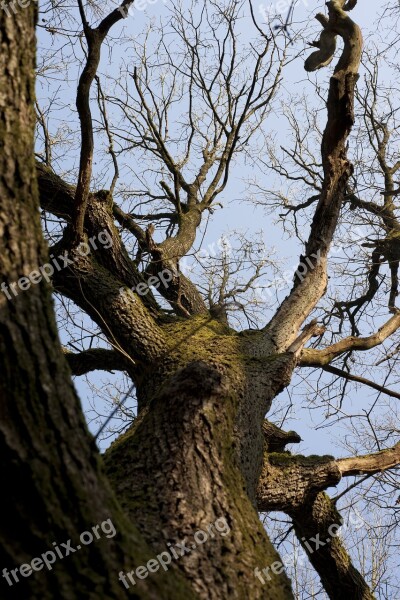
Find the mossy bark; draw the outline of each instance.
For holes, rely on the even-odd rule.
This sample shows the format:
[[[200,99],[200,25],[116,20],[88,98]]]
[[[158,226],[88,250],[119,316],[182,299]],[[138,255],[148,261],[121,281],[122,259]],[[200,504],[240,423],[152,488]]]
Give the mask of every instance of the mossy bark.
[[[222,324],[202,317],[195,317],[189,320],[175,322],[162,327],[169,347],[164,357],[155,364],[150,364],[138,386],[140,413],[133,427],[115,442],[105,456],[106,471],[125,510],[149,542],[157,551],[186,538],[190,545],[197,530],[204,531],[219,519],[225,519],[231,532],[224,537],[216,535],[195,551],[175,562],[172,567],[182,572],[200,598],[262,598],[269,599],[292,598],[290,586],[285,574],[274,575],[268,585],[263,585],[255,575],[255,569],[280,560],[260,523],[253,501],[262,457],[262,417],[273,399],[289,378],[295,364],[291,355],[273,355],[269,361],[252,356],[246,336],[238,335]]]
[[[221,518],[230,528],[225,536],[217,535],[174,563],[173,568],[181,571],[199,598],[209,599],[230,598],[245,599],[249,598],[282,599],[293,598],[286,575],[276,575],[265,587],[254,574],[256,568],[279,560],[279,556],[270,543],[247,492],[247,486],[236,451],[233,435],[243,381],[241,374],[232,368],[222,364],[193,361],[165,382],[133,428],[114,444],[105,457],[106,471],[126,512],[137,525],[147,541],[158,551],[162,551],[168,543],[174,545],[185,539],[190,548],[197,530],[206,531]]]
[[[0,354],[2,358],[0,385],[1,414],[0,425],[0,474],[4,487],[0,525],[0,569],[8,569],[10,585],[5,576],[0,578],[1,598],[63,599],[102,598],[191,598],[191,590],[177,575],[169,572],[162,582],[156,578],[140,581],[130,594],[121,586],[117,573],[142,564],[152,557],[152,551],[121,511],[100,468],[98,453],[87,430],[66,362],[61,352],[56,329],[49,286],[41,283],[24,292],[16,287],[17,296],[7,287],[11,299],[0,293]],[[0,267],[4,283],[8,286],[48,261],[47,252],[41,233],[33,147],[34,113],[34,78],[36,5],[32,2],[28,7],[0,10]],[[10,571],[54,548],[53,542],[61,544],[70,539],[75,548],[81,534],[110,518],[117,534],[109,538],[104,536],[46,569],[23,576],[16,571],[16,581]]]

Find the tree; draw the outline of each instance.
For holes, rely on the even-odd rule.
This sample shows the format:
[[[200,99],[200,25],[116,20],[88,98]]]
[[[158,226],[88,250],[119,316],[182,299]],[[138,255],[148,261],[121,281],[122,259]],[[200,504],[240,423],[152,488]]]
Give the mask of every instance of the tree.
[[[304,66],[310,72],[330,64],[338,35],[345,45],[329,83],[326,124],[320,146],[323,175],[310,230],[291,291],[264,328],[237,331],[229,324],[228,309],[244,291],[241,286],[228,287],[229,266],[225,260],[218,294],[206,297],[180,269],[180,261],[191,251],[201,220],[218,206],[216,200],[226,188],[234,160],[258,133],[269,113],[286,60],[287,42],[282,46],[272,26],[265,33],[251,13],[256,36],[245,55],[238,53],[236,30],[244,9],[237,1],[174,10],[168,26],[160,30],[156,59],[166,69],[154,87],[155,68],[145,44],[134,47],[141,59],[129,78],[133,86],[116,81],[117,93],[104,92],[98,72],[102,47],[114,26],[128,14],[133,2],[126,0],[92,27],[86,14],[98,11],[95,5],[78,2],[86,46],[76,105],[80,121],[79,172],[74,186],[51,169],[52,142],[43,110],[38,109],[44,140],[44,160],[36,162],[37,188],[34,174],[33,127],[34,6],[0,18],[0,29],[5,49],[0,78],[13,77],[1,107],[1,178],[3,235],[1,338],[5,376],[2,380],[2,470],[9,481],[6,516],[1,529],[3,563],[9,570],[44,553],[59,539],[77,539],[77,532],[110,519],[119,535],[101,540],[51,565],[49,572],[27,574],[11,586],[4,571],[4,596],[142,598],[293,598],[280,558],[258,518],[257,510],[286,512],[330,598],[370,598],[374,597],[337,536],[311,552],[306,541],[317,536],[326,541],[340,522],[340,515],[325,490],[348,475],[382,472],[400,463],[399,445],[369,455],[341,458],[290,455],[283,449],[300,438],[264,420],[276,396],[289,385],[296,367],[324,367],[347,352],[367,350],[383,343],[400,326],[400,315],[391,302],[392,316],[372,336],[350,335],[328,346],[322,340],[324,329],[310,316],[326,291],[328,255],[354,171],[346,150],[354,119],[354,98],[362,47],[361,29],[348,16],[356,1],[334,0],[328,3],[328,17],[317,15],[323,30]],[[66,364],[76,375],[99,369],[121,370],[128,374],[137,390],[138,416],[101,459],[87,431]],[[55,292],[70,300],[96,324],[109,345],[63,356],[56,334],[47,280],[51,277]],[[150,156],[147,178],[138,173],[140,210],[125,212],[116,201],[120,155],[134,150]],[[93,189],[94,122],[106,137],[114,172],[109,189]],[[38,221],[38,195],[42,210],[59,220],[49,228],[50,247],[48,259]],[[154,559],[170,548],[166,573],[151,575]],[[186,121],[172,133],[168,125],[177,104]],[[136,239],[135,256],[130,256],[122,238],[128,233]],[[122,123],[110,124],[107,108],[111,105],[120,111]],[[98,111],[91,115],[91,88],[97,86]],[[63,19],[68,12],[61,2],[53,19]],[[227,525],[223,535],[211,530],[217,522]],[[195,532],[207,532],[208,544],[199,542]],[[271,564],[266,583],[259,570]],[[305,347],[316,336],[318,347]],[[148,290],[148,285],[158,288],[159,297]],[[255,264],[255,278],[264,265]]]
[[[1,562],[3,566],[2,597],[65,597],[122,597],[120,585],[114,574],[124,565],[139,564],[152,552],[118,506],[101,470],[97,451],[87,430],[82,413],[58,339],[49,285],[32,287],[31,293],[18,295],[11,303],[4,294],[1,299],[1,351],[3,366],[0,386],[2,407],[1,430],[1,476],[10,485],[4,499],[4,511],[1,523]],[[37,14],[35,4],[16,13],[4,10],[0,11],[0,25],[2,49],[0,75],[3,92],[1,102],[1,161],[0,174],[2,235],[1,240],[1,271],[4,283],[16,282],[20,274],[48,261],[48,254],[41,232],[34,155],[33,136],[35,120],[34,101],[35,26]],[[110,518],[119,532],[118,541],[100,541],[90,559],[86,559],[84,569],[78,557],[68,557],[68,568],[49,571],[44,578],[27,579],[27,572],[13,576],[6,567],[13,568],[53,549],[52,541],[73,539],[77,530],[87,529],[87,524],[96,524]],[[138,583],[138,597],[182,597],[175,580],[171,588],[167,578],[161,587],[158,581]],[[48,564],[51,569],[52,556],[48,554]]]

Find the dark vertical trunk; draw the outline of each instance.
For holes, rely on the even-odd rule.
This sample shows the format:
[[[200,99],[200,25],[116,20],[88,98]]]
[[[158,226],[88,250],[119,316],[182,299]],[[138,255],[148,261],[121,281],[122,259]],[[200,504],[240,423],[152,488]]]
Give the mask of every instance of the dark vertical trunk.
[[[118,571],[143,563],[151,556],[137,533],[122,515],[100,470],[97,452],[87,430],[65,361],[61,353],[54,319],[50,289],[45,283],[33,284],[24,291],[12,284],[47,262],[46,250],[41,233],[33,145],[34,116],[35,2],[26,8],[12,7],[0,11],[0,266],[4,286],[0,298],[0,354],[2,358],[0,385],[0,475],[3,485],[0,539],[1,598],[123,598],[127,593],[118,580]],[[171,588],[168,575],[162,583],[162,597],[157,579],[138,582],[133,598],[182,598],[184,586],[173,582]],[[63,544],[70,538],[75,549],[81,533],[108,520],[112,523],[102,529],[100,538],[68,556]],[[21,574],[19,567],[46,552],[49,564],[54,558],[55,542],[63,555],[48,570],[43,562],[36,562],[37,572],[26,566]]]

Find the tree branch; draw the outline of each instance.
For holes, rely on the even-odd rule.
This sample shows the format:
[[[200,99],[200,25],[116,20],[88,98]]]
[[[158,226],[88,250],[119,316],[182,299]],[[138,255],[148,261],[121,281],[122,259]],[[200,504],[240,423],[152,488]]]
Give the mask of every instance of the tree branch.
[[[400,399],[400,393],[398,393],[388,389],[385,387],[375,383],[363,377],[357,376],[332,366],[327,365],[323,367],[323,370],[344,378],[347,380],[356,382],[361,383],[370,387],[380,392],[395,398]]]
[[[296,535],[320,577],[325,590],[331,600],[342,600],[346,597],[364,600],[375,600],[364,579],[354,566],[338,534],[343,520],[335,505],[323,490],[338,483],[342,477],[382,472],[400,464],[400,442],[393,447],[374,454],[338,459],[328,456],[308,456],[293,455],[283,451],[285,445],[299,439],[294,432],[285,433],[268,422],[264,425],[267,449],[277,448],[278,452],[265,454],[263,469],[257,493],[257,503],[259,511],[283,511],[291,517]],[[272,446],[268,443],[272,438]],[[274,444],[274,440],[278,440],[278,444]]]
[[[400,327],[400,310],[384,324],[377,332],[370,336],[366,337],[362,337],[350,336],[332,345],[320,350],[308,348],[303,350],[300,357],[299,364],[303,366],[309,366],[322,367],[329,364],[335,358],[346,352],[354,350],[361,351],[365,351],[375,347],[381,344]]]
[[[133,370],[133,361],[130,361],[120,353],[114,350],[104,349],[92,349],[83,351],[78,353],[74,353],[64,347],[63,351],[73,375],[80,376],[95,370],[114,371],[125,371],[129,372]]]
[[[400,442],[391,448],[386,449],[377,453],[361,456],[350,457],[336,460],[337,464],[342,476],[350,476],[368,474],[373,474],[385,471],[400,465]]]
[[[94,148],[93,126],[90,105],[90,90],[100,62],[101,46],[111,27],[125,16],[133,0],[125,0],[119,8],[111,12],[100,24],[97,28],[92,29],[87,22],[81,0],[79,0],[79,7],[88,49],[87,59],[79,80],[76,102],[81,131],[81,144],[79,174],[75,193],[74,212],[72,223],[72,230],[73,238],[79,242],[83,235],[85,215],[90,192],[90,184],[92,173],[93,154]]]
[[[305,249],[305,256],[300,257],[300,272],[304,274],[304,265],[307,265],[307,272],[300,278],[295,275],[293,288],[264,330],[267,337],[279,351],[286,350],[296,338],[298,330],[325,292],[327,284],[327,264],[329,251],[350,177],[354,170],[347,157],[347,140],[354,122],[354,93],[362,51],[362,37],[360,29],[343,10],[344,0],[334,0],[327,3],[329,12],[329,21],[325,18],[319,18],[325,30],[341,36],[344,42],[344,49],[331,79],[327,103],[327,123],[323,136],[321,149],[324,174],[319,201],[314,216],[309,237]],[[319,64],[317,59],[321,58],[318,52],[314,54],[313,64],[317,68],[327,63],[327,56]],[[305,65],[306,70],[310,70],[310,60]]]
[[[269,423],[264,427],[265,445],[267,451],[264,456],[264,464],[257,491],[257,503],[259,511],[283,511],[290,515],[300,511],[305,506],[312,503],[318,494],[329,487],[337,485],[343,477],[358,475],[379,473],[400,465],[400,442],[391,448],[372,454],[336,459],[331,456],[306,456],[294,454],[283,450],[284,446],[289,443],[297,443],[301,440],[295,432],[285,433]],[[280,431],[279,437],[276,430]]]
[[[114,204],[111,196],[105,197],[99,192],[92,195],[91,205],[86,214],[85,227],[89,234],[97,236],[106,227],[112,239],[112,246],[104,252],[99,247],[100,261],[114,276],[118,276],[121,282],[130,287],[136,287],[141,283],[145,283],[153,275],[158,275],[164,271],[170,271],[170,278],[167,285],[158,287],[160,294],[169,302],[178,315],[186,317],[191,314],[207,314],[207,309],[202,296],[193,283],[178,270],[178,258],[189,249],[195,236],[198,217],[196,206],[188,215],[182,215],[179,238],[171,238],[160,244],[155,244],[149,249],[146,233],[133,219]],[[36,162],[41,204],[43,209],[69,222],[72,217],[75,188],[68,184],[42,163]],[[130,258],[122,242],[114,223],[114,218],[136,237],[142,250],[151,253],[152,263],[144,274],[138,272],[136,264]],[[155,314],[159,308],[150,290],[140,298],[146,306]]]
[[[364,578],[354,566],[350,557],[343,543],[337,533],[343,520],[329,496],[322,492],[317,495],[313,502],[304,505],[297,511],[291,515],[295,533],[301,545],[319,576],[324,589],[331,600],[341,600],[345,598],[361,600],[376,600]]]
[[[111,345],[133,359],[140,369],[150,362],[158,359],[166,351],[166,340],[151,311],[147,309],[141,298],[129,289],[121,286],[121,280],[112,272],[98,262],[94,254],[83,255],[67,246],[68,267],[54,272],[53,279],[53,284],[56,290],[73,301],[97,323]],[[65,255],[64,240],[52,249],[54,254]]]
[[[269,421],[265,420],[263,424],[263,433],[266,445],[269,453],[279,452],[283,452],[287,444],[292,443],[299,443],[302,441],[300,437],[296,432],[292,431],[286,432],[281,429]]]

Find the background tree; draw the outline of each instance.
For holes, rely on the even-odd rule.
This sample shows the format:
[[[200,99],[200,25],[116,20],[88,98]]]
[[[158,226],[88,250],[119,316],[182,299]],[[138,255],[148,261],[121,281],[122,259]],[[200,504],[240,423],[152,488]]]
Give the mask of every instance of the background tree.
[[[384,449],[371,447],[366,455],[341,458],[292,455],[284,451],[286,444],[300,442],[298,434],[284,431],[264,419],[277,395],[289,385],[297,367],[329,368],[334,359],[382,345],[400,326],[392,289],[387,311],[394,314],[367,336],[351,310],[342,310],[344,326],[329,340],[329,319],[312,319],[326,300],[329,253],[347,201],[361,207],[351,188],[355,171],[347,155],[362,46],[361,30],[347,15],[357,2],[329,1],[328,16],[317,15],[323,31],[305,65],[309,73],[331,63],[337,35],[345,43],[329,83],[316,198],[302,202],[315,209],[292,289],[263,327],[234,329],[228,315],[230,307],[246,309],[246,299],[269,262],[247,256],[255,249],[242,240],[233,261],[222,251],[220,270],[209,271],[207,291],[182,272],[181,263],[193,247],[201,222],[216,210],[238,156],[263,143],[263,134],[288,56],[288,44],[273,24],[264,31],[244,4],[234,2],[177,7],[160,27],[154,24],[141,40],[124,39],[134,56],[121,57],[120,75],[103,78],[99,70],[106,43],[113,58],[112,31],[133,4],[125,0],[120,8],[109,13],[93,4],[78,3],[78,17],[63,2],[50,10],[44,26],[51,36],[60,36],[59,55],[76,70],[75,55],[83,51],[76,106],[80,121],[78,170],[60,175],[53,170],[63,147],[77,148],[73,132],[59,132],[58,148],[48,120],[61,99],[54,95],[48,108],[38,105],[38,124],[43,143],[36,166],[41,207],[44,212],[51,257],[67,255],[70,263],[53,274],[53,288],[64,300],[67,318],[77,309],[97,326],[103,344],[65,355],[73,373],[80,375],[97,369],[124,371],[136,387],[138,414],[131,427],[114,442],[101,461],[119,503],[112,497],[68,378],[53,327],[47,287],[43,284],[3,302],[3,354],[8,374],[3,383],[11,407],[4,420],[4,473],[22,473],[10,487],[7,527],[2,532],[4,562],[10,568],[46,550],[55,539],[73,538],[90,524],[112,516],[119,536],[90,547],[47,572],[18,584],[35,597],[75,597],[104,595],[108,597],[293,598],[288,578],[281,569],[271,570],[267,585],[255,571],[280,560],[258,517],[257,510],[287,513],[330,598],[373,598],[372,593],[338,536],[311,552],[305,542],[317,535],[325,541],[341,519],[334,503],[323,491],[346,477],[387,471],[400,463],[400,451],[390,434]],[[27,98],[12,92],[3,112],[18,120],[28,105],[31,120],[17,140],[4,131],[4,147],[12,149],[11,159],[3,164],[4,210],[27,210],[25,220],[11,219],[20,226],[6,240],[5,257],[28,242],[42,249],[36,216],[36,189],[32,174],[32,94]],[[230,525],[230,536],[215,538],[172,563],[168,574],[148,577],[128,591],[117,579],[119,570],[129,571],[158,553],[216,522],[221,517]],[[31,56],[22,84],[32,83],[33,8],[22,15],[2,16],[1,31],[15,41],[13,26],[25,43],[10,45],[10,58]],[[47,260],[44,251],[38,252],[2,268],[4,282],[11,283]],[[103,175],[94,166],[95,133],[106,141],[107,153],[98,160],[113,167]],[[21,202],[11,202],[15,193],[14,164],[20,160],[27,174]],[[391,266],[393,288],[396,277],[389,243],[373,247]],[[25,319],[21,339],[9,333],[12,313]],[[253,23],[252,39],[242,44],[238,32],[243,18]],[[112,243],[82,253],[83,245],[105,233]],[[29,536],[9,534],[21,509]],[[39,74],[48,75],[60,66],[47,55],[39,65]],[[255,269],[245,281],[240,273],[246,260]],[[380,211],[383,221],[393,189],[389,187]],[[21,483],[29,465],[31,490]],[[161,273],[168,273],[168,285],[157,285]],[[147,292],[146,283],[157,288],[157,293]],[[11,339],[15,355],[6,352]],[[18,453],[10,440],[20,440]],[[253,310],[257,310],[257,297],[252,297]],[[27,506],[26,498],[38,500]]]

